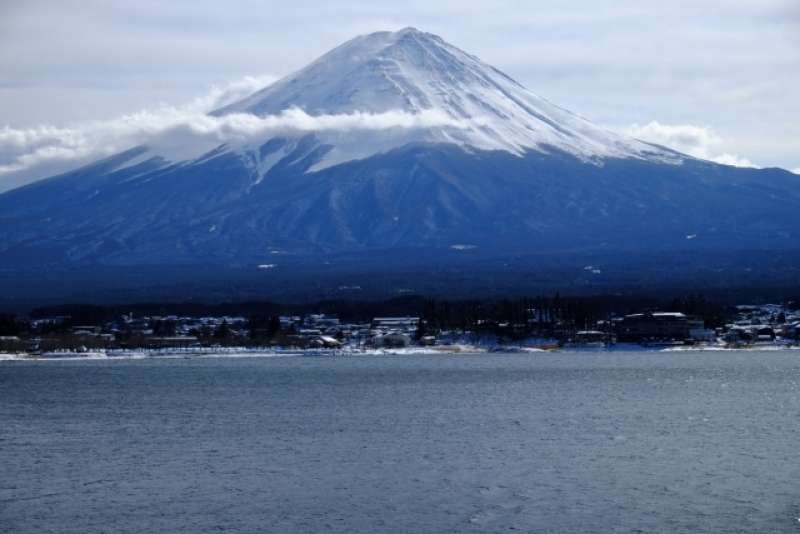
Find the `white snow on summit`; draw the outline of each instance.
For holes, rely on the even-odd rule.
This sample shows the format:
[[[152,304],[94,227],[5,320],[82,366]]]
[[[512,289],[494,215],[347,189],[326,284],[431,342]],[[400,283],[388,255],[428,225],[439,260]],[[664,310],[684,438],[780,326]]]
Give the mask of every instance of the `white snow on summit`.
[[[689,156],[606,130],[532,93],[510,77],[434,35],[410,27],[396,32],[380,32],[357,37],[335,48],[306,67],[238,101],[206,114],[174,110],[164,117],[155,117],[145,113],[132,115],[125,123],[143,150],[119,163],[117,170],[147,162],[151,165],[197,165],[212,157],[231,152],[238,154],[253,173],[252,187],[259,184],[270,170],[300,145],[300,140],[313,133],[317,145],[302,144],[308,153],[323,144],[326,148],[310,173],[341,163],[368,158],[412,143],[448,143],[470,150],[499,150],[522,156],[528,150],[543,152],[562,151],[599,166],[605,158],[638,158],[678,164]],[[275,138],[286,140],[277,151],[266,153],[260,147]]]
[[[457,124],[414,128],[389,128],[379,132],[353,129],[343,132],[332,130],[318,133],[319,140],[335,147],[315,169],[354,159],[359,159],[412,142],[443,142],[489,150],[504,150],[517,154],[530,150],[547,151],[553,148],[565,151],[585,160],[608,158],[640,158],[679,163],[683,158],[677,153],[606,130],[536,95],[503,73],[444,41],[439,37],[410,27],[396,32],[380,32],[358,37],[332,50],[298,72],[284,78],[244,99],[213,112],[215,116],[244,113],[267,117],[297,107],[312,116],[333,116],[361,113],[383,114],[398,111],[413,115],[435,110],[452,119]]]

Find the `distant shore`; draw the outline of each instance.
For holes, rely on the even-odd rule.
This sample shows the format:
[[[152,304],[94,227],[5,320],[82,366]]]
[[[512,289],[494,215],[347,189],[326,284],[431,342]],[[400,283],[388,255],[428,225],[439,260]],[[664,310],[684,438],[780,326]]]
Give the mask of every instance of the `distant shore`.
[[[672,346],[623,344],[600,347],[567,347],[549,348],[518,346],[496,346],[490,347],[478,345],[459,344],[428,347],[379,348],[364,348],[348,347],[336,349],[277,347],[205,347],[180,348],[96,350],[78,351],[65,350],[42,353],[0,353],[0,361],[84,360],[146,359],[169,358],[238,357],[313,357],[435,355],[458,354],[471,355],[492,353],[497,354],[592,353],[647,352],[669,353],[674,352],[705,352],[709,351],[752,352],[794,350],[800,350],[800,344],[758,344],[746,346],[729,346],[718,344],[690,345],[676,345]]]

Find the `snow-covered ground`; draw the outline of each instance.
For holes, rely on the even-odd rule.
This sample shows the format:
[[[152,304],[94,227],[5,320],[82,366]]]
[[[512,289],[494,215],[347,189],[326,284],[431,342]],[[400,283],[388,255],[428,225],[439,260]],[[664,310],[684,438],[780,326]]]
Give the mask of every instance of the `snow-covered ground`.
[[[466,344],[445,345],[430,347],[417,346],[393,348],[363,348],[347,347],[340,349],[307,349],[266,347],[260,348],[238,347],[202,347],[182,349],[175,348],[147,350],[119,350],[80,352],[53,352],[41,354],[13,353],[0,353],[0,362],[7,361],[33,360],[40,361],[95,360],[137,359],[156,358],[202,358],[215,357],[244,358],[271,357],[330,357],[353,356],[453,355],[457,354],[470,355],[480,354],[525,353],[534,354],[549,353],[578,354],[582,353],[623,352],[652,352],[656,353],[721,351],[738,352],[753,352],[795,350],[800,350],[800,345],[777,344],[759,344],[743,347],[731,347],[719,344],[664,346],[644,346],[629,344],[612,345],[605,347],[573,347],[556,349],[527,346],[497,346],[489,348],[485,346]]]

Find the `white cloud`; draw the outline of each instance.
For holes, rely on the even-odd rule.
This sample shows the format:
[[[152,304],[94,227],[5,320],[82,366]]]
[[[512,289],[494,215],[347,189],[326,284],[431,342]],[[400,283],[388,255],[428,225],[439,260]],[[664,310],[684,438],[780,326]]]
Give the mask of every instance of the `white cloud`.
[[[376,114],[360,112],[341,114],[312,116],[298,108],[290,108],[278,114],[261,117],[252,114],[236,113],[217,117],[181,108],[165,108],[143,111],[107,121],[95,121],[69,128],[47,126],[25,129],[3,128],[0,132],[0,155],[7,162],[0,166],[0,173],[25,169],[42,162],[56,159],[73,160],[113,153],[145,142],[159,149],[168,150],[177,143],[186,141],[186,137],[206,139],[216,144],[244,142],[253,137],[275,132],[296,131],[300,132],[337,130],[341,131],[427,128],[436,127],[468,128],[473,124],[457,120],[438,110],[428,110],[418,113],[391,111]]]
[[[245,143],[254,138],[282,132],[376,130],[440,127],[467,128],[473,125],[454,119],[439,111],[431,110],[413,114],[400,111],[392,111],[374,114],[358,112],[346,114],[311,116],[296,107],[275,115],[261,117],[250,114],[229,114],[222,116],[209,116],[208,112],[247,96],[272,80],[266,77],[248,77],[224,87],[216,87],[184,106],[165,106],[124,115],[110,120],[85,122],[70,127],[40,126],[28,128],[0,127],[0,191],[21,185],[145,143],[159,154],[170,159],[185,159],[224,143]]]
[[[725,142],[712,128],[688,124],[680,125],[674,125],[662,124],[657,121],[653,121],[644,125],[635,124],[622,128],[623,133],[645,141],[665,146],[695,157],[727,165],[742,167],[757,167],[752,161],[724,150]]]
[[[0,191],[21,185],[34,179],[66,170],[79,164],[100,157],[107,156],[142,143],[149,137],[195,122],[209,111],[223,106],[249,95],[273,81],[275,77],[263,75],[245,77],[224,86],[213,86],[206,93],[179,107],[162,105],[154,109],[123,115],[112,120],[83,122],[70,127],[58,127],[47,125],[25,128],[14,128],[7,126],[0,128]],[[3,175],[14,174],[4,179]]]

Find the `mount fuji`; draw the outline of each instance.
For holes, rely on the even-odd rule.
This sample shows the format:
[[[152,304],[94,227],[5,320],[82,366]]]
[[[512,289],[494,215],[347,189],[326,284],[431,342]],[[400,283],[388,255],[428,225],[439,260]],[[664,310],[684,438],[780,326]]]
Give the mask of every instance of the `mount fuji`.
[[[189,267],[273,275],[284,269],[309,276],[338,262],[340,272],[381,274],[403,264],[430,270],[443,261],[480,262],[488,272],[512,258],[576,257],[581,265],[591,257],[688,257],[758,251],[785,253],[800,250],[800,178],[782,169],[747,169],[715,164],[609,131],[534,94],[507,75],[429,33],[409,28],[400,31],[372,33],[346,42],[299,71],[205,117],[213,135],[187,135],[167,142],[161,137],[81,168],[0,194],[0,255],[9,290],[20,273],[73,272],[118,268],[127,273],[136,267],[152,272]]]

